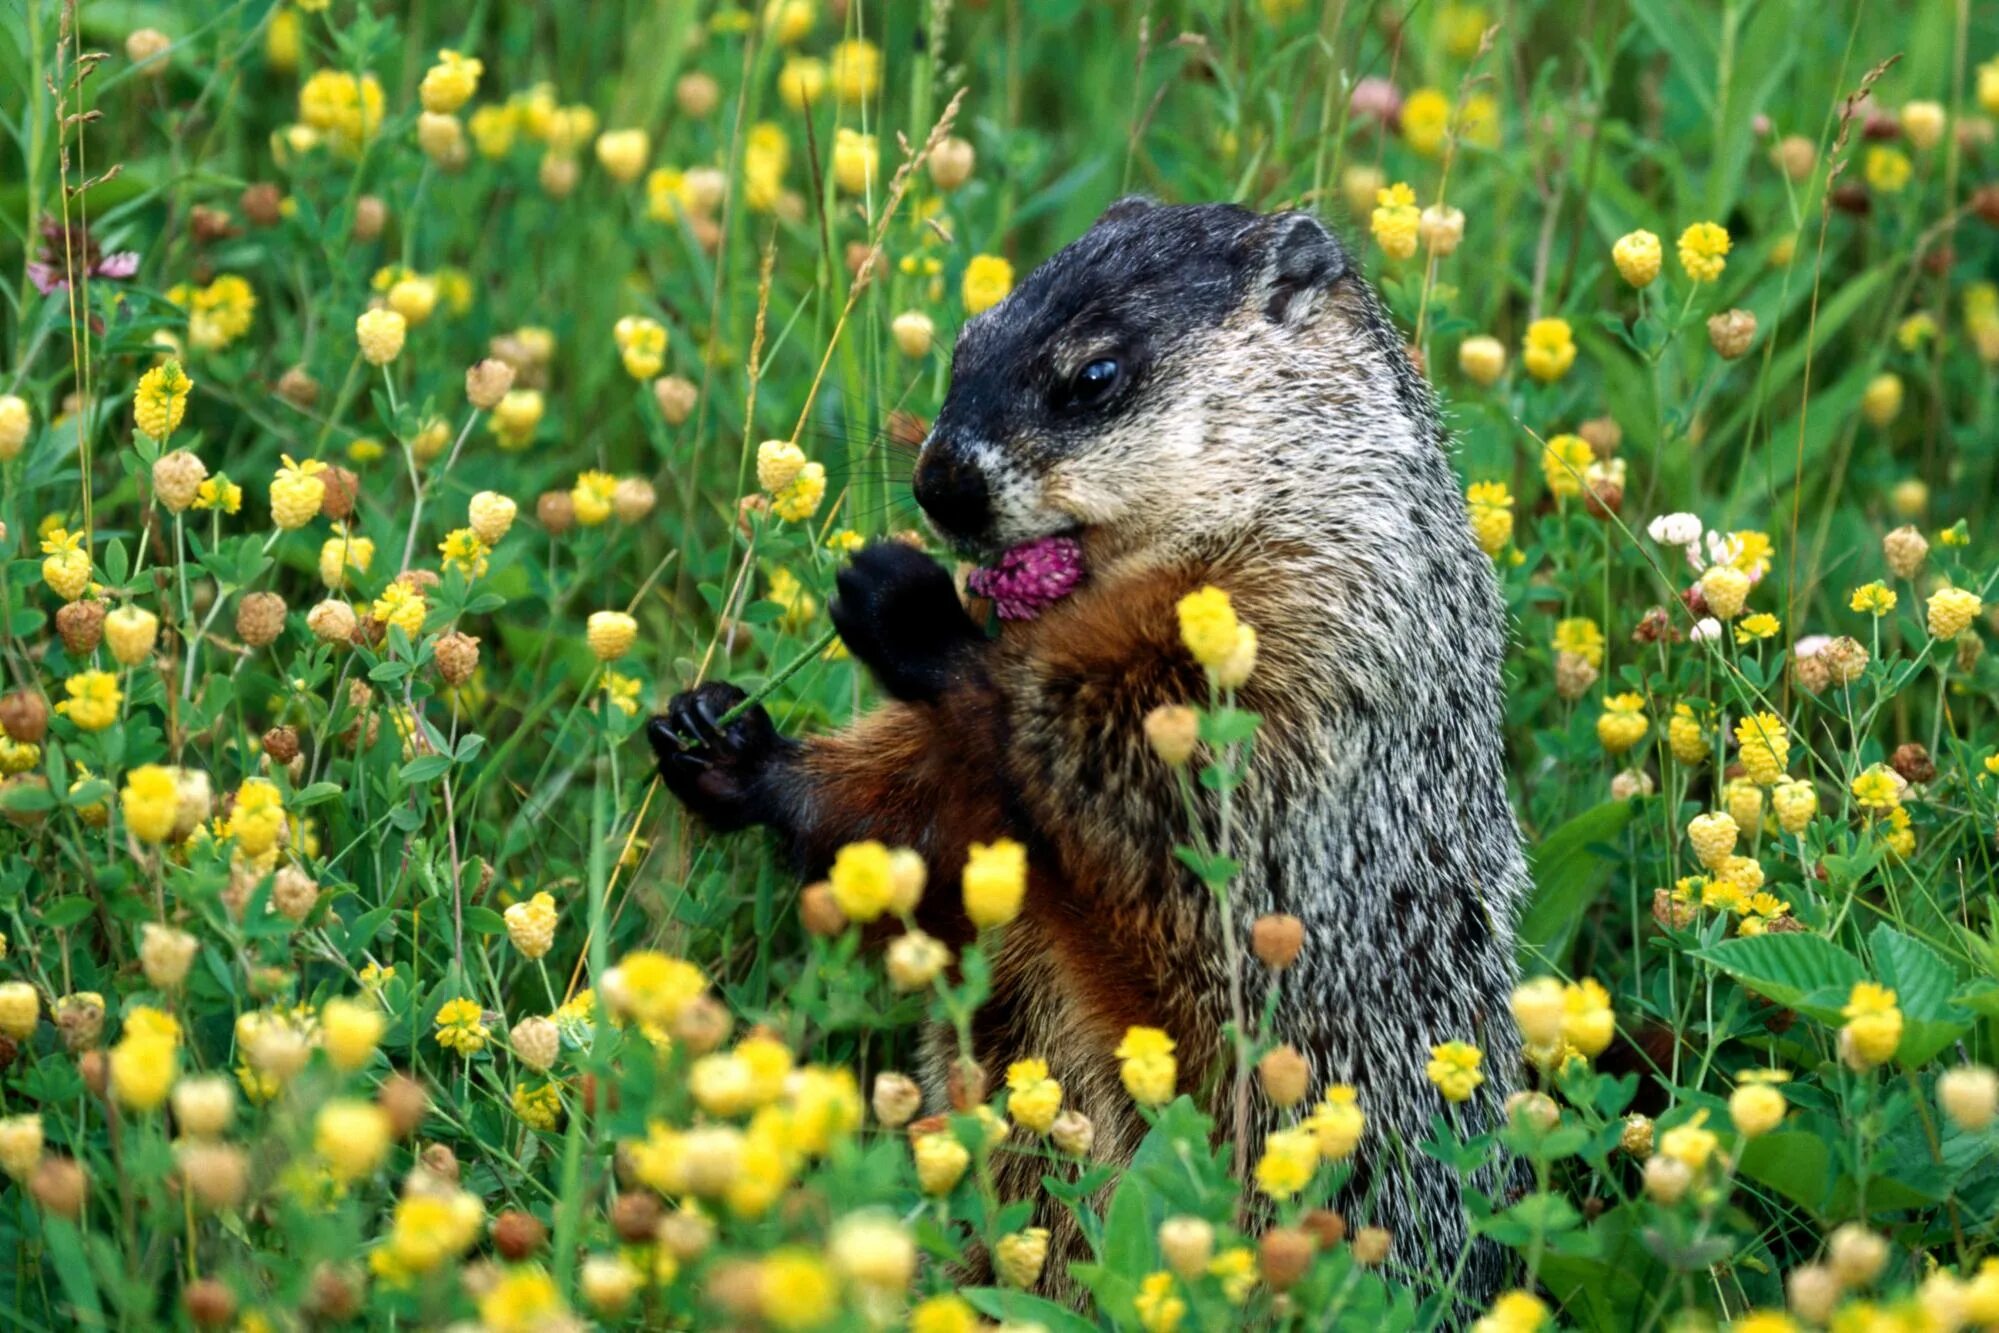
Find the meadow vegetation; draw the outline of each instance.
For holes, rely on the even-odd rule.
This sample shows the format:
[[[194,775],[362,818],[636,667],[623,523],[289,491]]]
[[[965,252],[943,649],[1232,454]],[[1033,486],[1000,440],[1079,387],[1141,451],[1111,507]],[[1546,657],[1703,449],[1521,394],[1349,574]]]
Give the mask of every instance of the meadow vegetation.
[[[1984,650],[1999,627],[1999,12],[1962,0],[1489,1],[949,0],[393,5],[356,0],[11,0],[0,21],[0,1238],[0,1293],[20,1326],[918,1329],[1550,1328],[1999,1329],[1999,667]],[[1021,849],[999,839],[950,872],[862,843],[807,889],[761,838],[711,836],[658,788],[643,724],[677,690],[722,677],[757,690],[787,733],[838,727],[874,697],[824,613],[841,560],[866,539],[924,540],[907,473],[947,383],[955,331],[1123,193],[1315,210],[1341,229],[1448,408],[1472,526],[1511,612],[1506,741],[1534,873],[1513,1007],[1532,1065],[1502,1133],[1463,1137],[1450,1112],[1489,1073],[1470,1033],[1427,1053],[1438,1109],[1424,1152],[1473,1174],[1496,1153],[1518,1157],[1520,1189],[1470,1201],[1476,1230],[1518,1255],[1514,1289],[1475,1309],[1457,1291],[1463,1256],[1396,1246],[1347,1182],[1369,1109],[1350,1089],[1314,1087],[1253,1011],[1231,1036],[1285,1122],[1240,1182],[1163,1029],[1132,1028],[1116,1059],[1154,1129],[1129,1167],[1108,1164],[1040,1061],[953,1081],[949,1106],[910,1079],[926,1018],[966,1037],[1022,886]],[[1220,593],[1182,606],[1182,632],[1214,690],[1152,726],[1158,760],[1217,790],[1256,780],[1255,719],[1231,706],[1255,649]],[[1089,1254],[1056,1275],[1030,1201],[995,1192],[999,1154],[1044,1157],[1043,1191],[1080,1216]],[[1288,922],[1243,922],[1247,992],[1287,1005]],[[961,896],[980,941],[956,952],[905,924],[920,895]],[[1233,864],[1207,845],[1180,849],[1192,891],[1227,895]]]

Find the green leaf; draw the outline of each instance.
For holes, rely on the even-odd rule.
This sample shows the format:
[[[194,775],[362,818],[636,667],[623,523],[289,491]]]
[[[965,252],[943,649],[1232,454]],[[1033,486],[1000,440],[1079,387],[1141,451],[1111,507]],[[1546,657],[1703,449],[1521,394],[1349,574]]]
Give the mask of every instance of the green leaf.
[[[1926,944],[1883,923],[1877,926],[1868,939],[1868,946],[1882,984],[1896,991],[1898,1005],[1907,1017],[1951,1018],[1951,997],[1957,986],[1957,978],[1951,967]]]
[[[1232,858],[1218,854],[1206,857],[1197,849],[1185,846],[1175,847],[1175,856],[1207,884],[1214,885],[1225,883],[1240,872],[1240,864]]]
[[[1839,1021],[1836,1003],[1827,1016],[1827,999],[1835,992],[1842,1001],[1855,983],[1867,979],[1867,971],[1856,957],[1820,936],[1807,933],[1768,933],[1758,936],[1726,940],[1692,955],[1714,965],[1745,987],[1781,1006],[1802,1010],[1824,1021]],[[1827,992],[1827,996],[1808,1002],[1815,992]]]
[[[360,951],[366,948],[394,912],[393,904],[386,904],[358,916],[347,931],[344,952],[350,961],[358,958]]]
[[[1597,849],[1619,835],[1638,809],[1635,800],[1608,801],[1574,817],[1550,833],[1530,854],[1534,885],[1518,932],[1517,953],[1521,960],[1542,969],[1564,961],[1584,911],[1609,875],[1610,861]]]
[[[336,798],[344,791],[340,784],[329,782],[318,782],[310,785],[295,794],[290,804],[292,809],[304,809]]]
[[[1674,0],[1634,0],[1631,13],[1668,55],[1671,72],[1691,93],[1704,117],[1712,117],[1715,107],[1715,92],[1706,80],[1720,62],[1711,37],[1715,25],[1696,16]]]
[[[1792,1130],[1770,1133],[1751,1140],[1745,1146],[1739,1168],[1740,1174],[1774,1191],[1818,1217],[1830,1190],[1833,1163],[1826,1138],[1814,1132]]]
[[[1068,1309],[1049,1300],[1022,1292],[995,1288],[961,1289],[960,1294],[977,1310],[988,1317],[1018,1326],[1033,1324],[1048,1329],[1052,1333],[1095,1333],[1097,1326]]]
[[[101,1327],[107,1326],[98,1288],[82,1246],[79,1232],[71,1221],[43,1213],[42,1238],[53,1261],[53,1267],[69,1304],[77,1315],[95,1316],[81,1320],[87,1325]]]
[[[410,761],[401,767],[400,776],[405,782],[415,785],[430,782],[441,776],[450,768],[452,761],[448,755],[424,755]]]
[[[1213,746],[1218,747],[1250,739],[1255,733],[1261,721],[1259,715],[1245,710],[1224,707],[1202,714],[1199,729],[1201,738]]]
[[[1894,990],[1904,1017],[1903,1034],[1896,1053],[1899,1061],[1909,1067],[1920,1066],[1964,1034],[1971,1026],[1965,1015],[1954,1007],[1952,997],[1957,985],[1956,975],[1947,963],[1924,943],[1885,924],[1878,925],[1869,938],[1869,947],[1883,984]]]
[[[57,899],[47,905],[41,913],[42,924],[51,928],[67,928],[78,924],[90,916],[95,908],[90,899],[81,895],[73,895]]]
[[[57,798],[48,788],[35,784],[23,782],[10,785],[0,793],[0,809],[24,812],[38,812],[50,810],[56,806]]]
[[[1528,1248],[1534,1241],[1574,1229],[1581,1221],[1581,1214],[1562,1195],[1546,1192],[1530,1193],[1503,1213],[1482,1224],[1479,1230],[1505,1244],[1518,1249]]]
[[[128,580],[131,570],[130,557],[122,539],[114,538],[106,546],[100,565],[108,583],[121,586]]]
[[[1987,1018],[1999,1018],[1999,984],[1981,978],[1953,996],[1953,1003]]]
[[[464,923],[467,929],[476,934],[485,935],[505,934],[507,929],[505,920],[502,914],[490,908],[478,906],[465,908],[464,915]]]
[[[1658,1277],[1658,1267],[1644,1250],[1638,1206],[1614,1207],[1586,1232],[1595,1252],[1586,1257],[1568,1249],[1544,1254],[1536,1276],[1561,1300],[1564,1315],[1580,1328],[1637,1328],[1644,1322],[1642,1312],[1650,1282]]]

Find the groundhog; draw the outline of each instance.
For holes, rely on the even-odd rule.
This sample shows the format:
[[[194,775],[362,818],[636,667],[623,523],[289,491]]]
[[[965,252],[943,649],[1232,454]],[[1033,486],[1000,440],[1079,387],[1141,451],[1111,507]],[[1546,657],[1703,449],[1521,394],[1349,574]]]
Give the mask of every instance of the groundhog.
[[[1254,919],[1285,912],[1304,922],[1303,951],[1281,979],[1274,1034],[1305,1055],[1313,1089],[1351,1083],[1369,1124],[1340,1204],[1351,1225],[1385,1225],[1394,1235],[1389,1272],[1451,1274],[1469,1233],[1458,1176],[1417,1149],[1443,1113],[1467,1136],[1498,1125],[1520,1058],[1507,1000],[1514,981],[1513,920],[1527,878],[1503,772],[1501,678],[1505,620],[1489,561],[1474,544],[1433,395],[1346,249],[1311,215],[1124,200],[959,335],[948,394],[915,464],[914,493],[941,541],[971,563],[1055,534],[1080,542],[1084,578],[1035,618],[976,624],[944,566],[905,543],[871,545],[839,575],[833,623],[890,700],[837,735],[781,738],[761,708],[716,726],[743,693],[716,682],[677,697],[652,729],[666,783],[691,810],[721,831],[762,823],[779,832],[808,878],[823,874],[841,845],[868,838],[921,851],[931,874],[919,924],[954,945],[972,936],[955,889],[971,842],[1010,836],[1030,853],[1026,904],[997,947],[990,1000],[976,1018],[975,1053],[995,1089],[1010,1061],[1039,1055],[1096,1129],[1095,1155],[1127,1161],[1147,1128],[1123,1088],[1113,1051],[1130,1025],[1163,1027],[1178,1042],[1181,1080],[1253,1162],[1265,1132],[1294,1118],[1253,1092],[1254,1124],[1234,1125],[1229,956],[1241,956],[1253,1016],[1269,976],[1249,956]],[[1208,584],[1224,590],[1260,640],[1256,664],[1236,703],[1262,717],[1247,784],[1233,801],[1232,951],[1220,904],[1173,855],[1191,836],[1174,772],[1149,748],[1143,722],[1156,705],[1207,702],[1210,684],[1179,638],[1176,603]],[[1459,1039],[1483,1049],[1485,1083],[1467,1102],[1448,1108],[1424,1074],[1432,1046]],[[1478,1241],[1456,1279],[1460,1297],[1482,1303],[1506,1274],[1499,1247]],[[1037,1220],[1055,1230],[1053,1281],[1080,1249],[1066,1210],[1043,1198]],[[1039,1196],[1040,1157],[1018,1152],[1000,1161],[1006,1197]],[[927,1038],[928,1075],[939,1106],[954,1041]],[[1474,1184],[1498,1196],[1504,1169],[1496,1165]]]

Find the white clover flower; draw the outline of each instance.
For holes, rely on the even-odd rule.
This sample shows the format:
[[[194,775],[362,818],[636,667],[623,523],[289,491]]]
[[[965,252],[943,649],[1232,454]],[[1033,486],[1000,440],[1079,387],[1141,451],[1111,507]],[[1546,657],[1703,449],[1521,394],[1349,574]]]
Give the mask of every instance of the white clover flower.
[[[1803,637],[1796,642],[1793,649],[1793,657],[1797,660],[1802,660],[1816,656],[1832,641],[1832,636],[1820,634]]]
[[[1653,541],[1667,547],[1688,547],[1698,542],[1703,534],[1703,525],[1699,517],[1691,513],[1679,512],[1656,517],[1649,523],[1647,531]]]
[[[1689,636],[1693,642],[1701,643],[1718,641],[1723,631],[1720,621],[1713,617],[1704,617],[1695,624]]]
[[[1740,543],[1730,535],[1717,531],[1706,532],[1707,562],[1713,564],[1732,564],[1741,551]],[[1689,547],[1690,562],[1694,557],[1694,548]]]

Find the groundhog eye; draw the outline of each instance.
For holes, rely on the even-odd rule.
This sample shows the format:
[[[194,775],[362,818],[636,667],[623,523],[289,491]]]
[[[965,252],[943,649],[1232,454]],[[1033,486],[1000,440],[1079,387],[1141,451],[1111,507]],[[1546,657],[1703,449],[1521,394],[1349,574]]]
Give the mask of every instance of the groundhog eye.
[[[1079,369],[1072,378],[1064,395],[1064,406],[1075,408],[1093,407],[1104,402],[1118,383],[1121,376],[1121,368],[1117,359],[1105,357],[1092,360]]]

